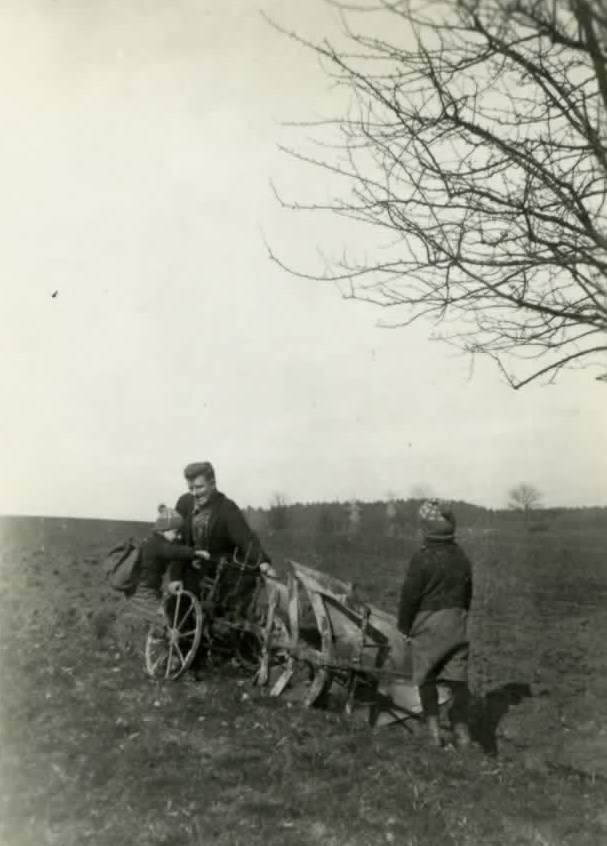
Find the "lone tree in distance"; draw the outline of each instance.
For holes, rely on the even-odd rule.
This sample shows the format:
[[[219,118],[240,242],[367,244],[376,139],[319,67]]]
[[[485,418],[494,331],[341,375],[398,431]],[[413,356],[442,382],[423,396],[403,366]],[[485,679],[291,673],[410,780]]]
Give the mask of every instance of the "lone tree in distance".
[[[538,489],[531,485],[526,483],[522,483],[509,491],[508,498],[509,496],[508,506],[510,509],[524,512],[527,517],[529,512],[536,508],[540,505],[542,497]]]
[[[607,342],[607,0],[326,0],[342,13],[343,37],[339,44],[305,42],[294,33],[281,30],[316,52],[337,84],[349,90],[349,105],[341,116],[317,123],[322,151],[287,150],[299,159],[326,170],[344,189],[329,203],[280,200],[287,208],[328,211],[370,226],[365,252],[323,259],[323,271],[298,274],[339,283],[344,296],[377,304],[393,314],[383,325],[402,328],[422,318],[435,325],[432,337],[452,343],[469,353],[491,355],[512,387],[519,388],[537,379],[553,380],[563,368],[603,363]],[[292,270],[270,250],[272,259]]]
[[[410,493],[410,498],[417,500],[424,500],[436,497],[434,490],[430,484],[420,483],[413,486]]]

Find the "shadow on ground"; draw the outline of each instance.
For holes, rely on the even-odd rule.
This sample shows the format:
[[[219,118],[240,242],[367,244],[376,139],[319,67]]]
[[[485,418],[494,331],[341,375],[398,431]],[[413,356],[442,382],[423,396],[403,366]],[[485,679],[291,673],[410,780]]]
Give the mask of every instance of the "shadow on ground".
[[[532,697],[531,685],[527,683],[511,682],[490,691],[482,697],[473,697],[471,707],[471,732],[474,741],[478,743],[486,754],[498,755],[498,737],[500,724],[512,709],[521,704],[524,700]]]

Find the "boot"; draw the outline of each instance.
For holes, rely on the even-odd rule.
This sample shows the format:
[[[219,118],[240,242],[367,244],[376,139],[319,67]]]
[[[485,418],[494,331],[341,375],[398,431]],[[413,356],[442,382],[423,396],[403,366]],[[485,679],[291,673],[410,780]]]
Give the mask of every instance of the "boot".
[[[429,744],[434,747],[439,748],[443,745],[439,719],[437,716],[428,716],[426,719],[426,725]]]
[[[442,738],[439,719],[438,692],[435,682],[428,682],[420,686],[419,691],[423,714],[424,714],[428,740],[431,746],[436,747],[442,747]]]
[[[452,730],[453,742],[456,749],[463,751],[469,748],[471,744],[471,740],[469,730],[467,724],[463,723],[453,723]]]

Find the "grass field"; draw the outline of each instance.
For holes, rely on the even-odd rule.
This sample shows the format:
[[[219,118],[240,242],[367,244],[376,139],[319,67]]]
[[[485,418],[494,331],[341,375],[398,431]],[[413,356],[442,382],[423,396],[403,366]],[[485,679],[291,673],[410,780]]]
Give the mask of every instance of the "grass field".
[[[212,669],[205,680],[161,685],[144,678],[138,641],[122,618],[121,598],[107,592],[98,561],[112,544],[145,528],[130,524],[35,518],[3,518],[0,577],[1,625],[0,712],[2,782],[0,843],[4,846],[77,846],[153,846],[271,844],[354,846],[373,844],[496,846],[583,844],[591,846],[607,842],[607,563],[604,555],[607,531],[528,534],[515,531],[464,536],[462,543],[474,560],[476,590],[471,623],[475,751],[465,756],[425,748],[422,737],[391,728],[373,732],[362,722],[344,719],[334,709],[306,711],[285,700],[269,700],[230,669]],[[311,550],[273,538],[271,545],[279,566],[288,555],[357,583],[362,595],[393,612],[411,542],[388,540],[367,543],[367,549],[324,548]]]

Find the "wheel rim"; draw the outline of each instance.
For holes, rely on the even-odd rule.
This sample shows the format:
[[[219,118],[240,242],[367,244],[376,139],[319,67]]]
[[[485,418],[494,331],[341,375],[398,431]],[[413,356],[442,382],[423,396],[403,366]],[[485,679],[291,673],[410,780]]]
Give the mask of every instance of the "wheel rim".
[[[163,611],[165,619],[164,627],[161,632],[155,627],[151,627],[147,635],[145,652],[146,670],[150,677],[158,679],[173,680],[181,676],[193,661],[201,641],[203,624],[203,616],[200,604],[194,594],[187,591],[182,591],[177,594],[166,597],[163,604]]]

